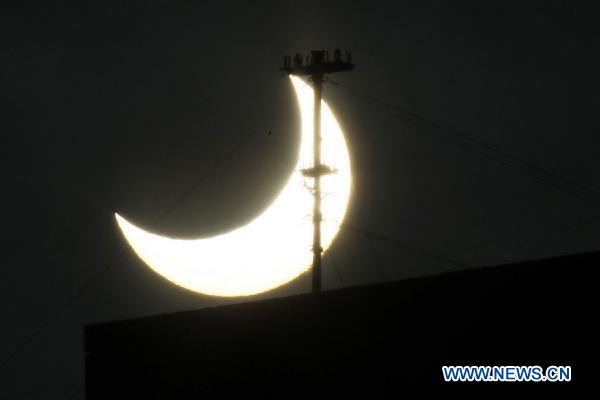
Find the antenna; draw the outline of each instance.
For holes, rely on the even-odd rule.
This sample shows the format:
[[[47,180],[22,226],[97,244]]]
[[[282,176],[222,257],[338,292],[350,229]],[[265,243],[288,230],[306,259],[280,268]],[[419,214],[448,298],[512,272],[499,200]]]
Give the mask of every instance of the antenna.
[[[314,203],[313,210],[313,244],[312,291],[315,295],[321,292],[321,263],[323,249],[321,245],[321,223],[322,219],[321,208],[321,195],[320,180],[321,176],[336,172],[331,168],[321,163],[321,115],[322,85],[325,74],[352,70],[354,66],[351,59],[351,54],[346,50],[344,60],[340,49],[335,49],[333,60],[330,60],[328,50],[312,50],[309,56],[304,57],[300,54],[296,54],[293,59],[289,56],[284,56],[284,66],[280,69],[290,75],[307,76],[312,83],[314,91],[314,128],[313,167],[302,169],[303,175],[314,179],[313,192]]]

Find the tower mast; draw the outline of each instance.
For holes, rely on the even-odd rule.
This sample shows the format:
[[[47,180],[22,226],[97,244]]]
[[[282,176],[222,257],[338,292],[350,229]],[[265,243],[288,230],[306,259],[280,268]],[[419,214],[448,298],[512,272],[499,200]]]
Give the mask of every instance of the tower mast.
[[[340,49],[335,49],[333,61],[329,59],[329,52],[325,50],[312,50],[310,56],[304,57],[300,54],[296,54],[292,60],[290,56],[284,56],[284,66],[280,69],[290,75],[307,76],[312,83],[314,94],[314,111],[313,130],[314,134],[313,147],[313,166],[302,170],[303,175],[314,179],[313,190],[313,241],[312,292],[316,294],[321,293],[321,269],[323,249],[321,245],[321,224],[322,220],[321,205],[321,176],[333,173],[335,170],[321,163],[321,116],[322,86],[325,74],[352,70],[353,66],[350,53],[346,51],[344,61]]]

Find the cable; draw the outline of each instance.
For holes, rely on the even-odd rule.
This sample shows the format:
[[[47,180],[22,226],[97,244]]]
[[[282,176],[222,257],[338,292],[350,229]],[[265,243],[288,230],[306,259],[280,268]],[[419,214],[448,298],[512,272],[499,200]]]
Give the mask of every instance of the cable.
[[[329,252],[326,253],[326,256],[329,260],[335,271],[342,288],[346,288],[345,287],[344,281],[342,275],[337,266],[334,259],[333,255],[330,250]]]
[[[395,117],[426,129],[431,133],[436,134],[431,128],[445,133],[442,137],[478,154],[495,161],[545,183],[577,197],[587,203],[586,208],[599,205],[600,191],[563,177],[553,172],[535,165],[514,155],[480,142],[468,136],[431,121],[417,114],[370,95],[362,93],[356,89],[345,87],[334,81],[329,81],[329,83],[342,90],[349,92],[358,97],[362,97],[384,108],[387,113]],[[470,251],[516,233],[528,230],[562,217],[566,214],[581,211],[580,206],[575,209],[558,216],[544,219],[483,241],[468,248],[451,253],[456,254]],[[518,166],[514,165],[485,153],[476,150],[453,138],[453,136],[472,143],[489,151],[500,155],[514,162],[519,163],[536,172],[547,177],[536,175]],[[549,177],[569,186],[575,187],[589,195],[594,196],[593,201],[583,196],[578,192],[560,185],[546,178]],[[405,118],[389,111],[391,109],[406,115],[410,118]]]
[[[554,222],[563,218],[576,212],[580,212],[584,209],[589,209],[595,207],[592,205],[588,205],[588,206],[574,210],[538,220],[527,225],[522,226],[504,233],[498,234],[490,238],[481,241],[464,248],[453,251],[449,255],[453,256],[471,252],[475,250],[489,245],[493,243],[510,237],[516,234],[530,230],[542,225]],[[586,219],[592,219],[600,217],[598,216],[591,216]],[[573,223],[576,224],[580,223],[583,220],[579,220]]]
[[[0,372],[4,369],[8,363],[18,355],[44,331],[49,326],[73,304],[115,266],[127,252],[127,248],[122,248],[118,255],[114,259],[87,282],[70,298],[61,306],[46,320],[20,345],[5,358],[0,363]],[[155,226],[177,207],[183,201],[192,194],[195,189],[210,176],[226,161],[230,158],[238,151],[269,121],[274,117],[271,115],[283,108],[290,100],[286,98],[275,107],[270,116],[264,120],[246,136],[229,152],[209,170],[197,180],[191,188],[185,192],[176,200],[174,204],[164,211],[152,225]]]
[[[91,287],[103,277],[125,254],[125,249],[122,249],[120,253],[104,268],[97,273],[93,278],[82,286],[79,291],[60,307],[46,320],[19,346],[4,359],[0,365],[0,371],[25,348],[40,334],[50,325]]]
[[[425,257],[431,258],[443,263],[453,265],[462,269],[469,269],[473,267],[469,265],[444,256],[441,256],[429,251],[417,248],[385,235],[378,233],[347,223],[342,223],[341,227],[346,230],[390,245],[402,248]]]
[[[385,275],[382,267],[377,253],[374,248],[370,239],[366,241],[369,249],[370,254],[374,262],[376,268],[382,281],[385,281]],[[359,215],[363,215],[364,214],[361,202],[357,202],[357,207]],[[356,194],[356,189],[354,185],[351,185],[351,194],[353,198],[356,198],[357,192]]]
[[[372,258],[376,268],[382,281],[385,281],[385,275],[383,271],[379,257],[370,239],[367,242],[370,254]],[[371,239],[373,238],[368,238]]]
[[[530,177],[559,189],[576,197],[589,204],[598,204],[600,201],[600,191],[565,178],[555,173],[535,165],[514,155],[508,153],[476,140],[468,136],[429,120],[420,115],[384,101],[378,99],[373,96],[364,94],[357,90],[352,88],[345,88],[337,82],[328,81],[335,87],[353,94],[358,97],[365,98],[371,102],[384,107],[383,109],[390,115],[401,120],[408,122],[426,129],[428,132],[444,138],[460,146],[481,156],[497,162]],[[512,163],[476,149],[456,139],[458,138],[482,148],[489,152],[495,153],[512,161]],[[594,200],[590,200],[577,191],[563,185],[575,187],[589,195],[594,196]],[[395,113],[389,110],[393,110],[409,117],[407,118]],[[563,183],[562,186],[548,178],[548,177]],[[536,172],[538,175],[527,170],[526,168]],[[514,162],[521,164],[522,166],[515,165]]]
[[[557,227],[546,232],[532,237],[522,242],[502,247],[501,249],[497,249],[488,254],[485,258],[488,258],[493,255],[503,252],[510,249],[523,247],[528,246],[535,242],[547,237],[557,234],[557,233],[569,230],[579,224],[593,220],[600,219],[600,215],[592,215],[594,216],[582,217],[575,221],[570,224],[561,224],[561,226]]]
[[[213,166],[208,172],[199,179],[185,192],[156,220],[153,225],[157,225],[179,205],[184,201],[209,177],[254,137],[266,123],[273,119],[273,117],[269,116],[262,121],[257,127],[246,136],[235,146],[232,149],[226,156],[215,164]],[[279,105],[270,114],[274,114],[280,111],[291,100],[287,99],[279,103]]]

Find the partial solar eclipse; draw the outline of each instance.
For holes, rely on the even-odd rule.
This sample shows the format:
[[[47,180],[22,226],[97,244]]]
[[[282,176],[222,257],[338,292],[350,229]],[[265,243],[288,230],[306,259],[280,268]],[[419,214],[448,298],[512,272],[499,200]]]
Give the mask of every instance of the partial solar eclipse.
[[[281,192],[263,213],[246,225],[221,235],[190,240],[173,238],[150,232],[132,224],[115,212],[115,218],[124,236],[137,255],[152,269],[175,284],[193,291],[209,295],[230,297],[251,295],[266,291],[287,283],[309,269],[312,264],[312,219],[313,196],[307,187],[312,181],[304,177],[300,170],[312,165],[313,131],[313,89],[299,78],[292,76],[291,80],[299,103],[301,115],[301,144],[296,168]],[[347,146],[339,124],[324,100],[321,114],[322,162],[338,170],[335,174],[322,176],[321,187],[324,194],[322,202],[322,246],[325,252],[334,239],[344,218],[350,197],[351,179],[350,161]]]

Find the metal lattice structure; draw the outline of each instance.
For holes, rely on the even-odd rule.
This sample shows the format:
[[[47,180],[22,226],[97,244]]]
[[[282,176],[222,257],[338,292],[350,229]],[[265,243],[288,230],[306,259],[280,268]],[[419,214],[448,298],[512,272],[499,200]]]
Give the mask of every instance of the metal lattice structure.
[[[314,202],[313,213],[313,223],[314,227],[313,238],[313,249],[312,286],[313,293],[321,293],[321,262],[323,249],[321,245],[321,223],[322,219],[321,208],[321,195],[320,180],[321,176],[336,172],[331,168],[321,163],[321,114],[322,86],[325,74],[352,70],[354,66],[351,59],[351,54],[346,51],[342,59],[342,50],[336,49],[333,53],[333,59],[329,59],[329,52],[325,50],[312,50],[310,55],[304,56],[297,53],[293,58],[284,55],[284,66],[280,69],[290,75],[306,76],[312,84],[314,91],[314,133],[313,166],[302,170],[303,175],[314,180],[313,191]]]

